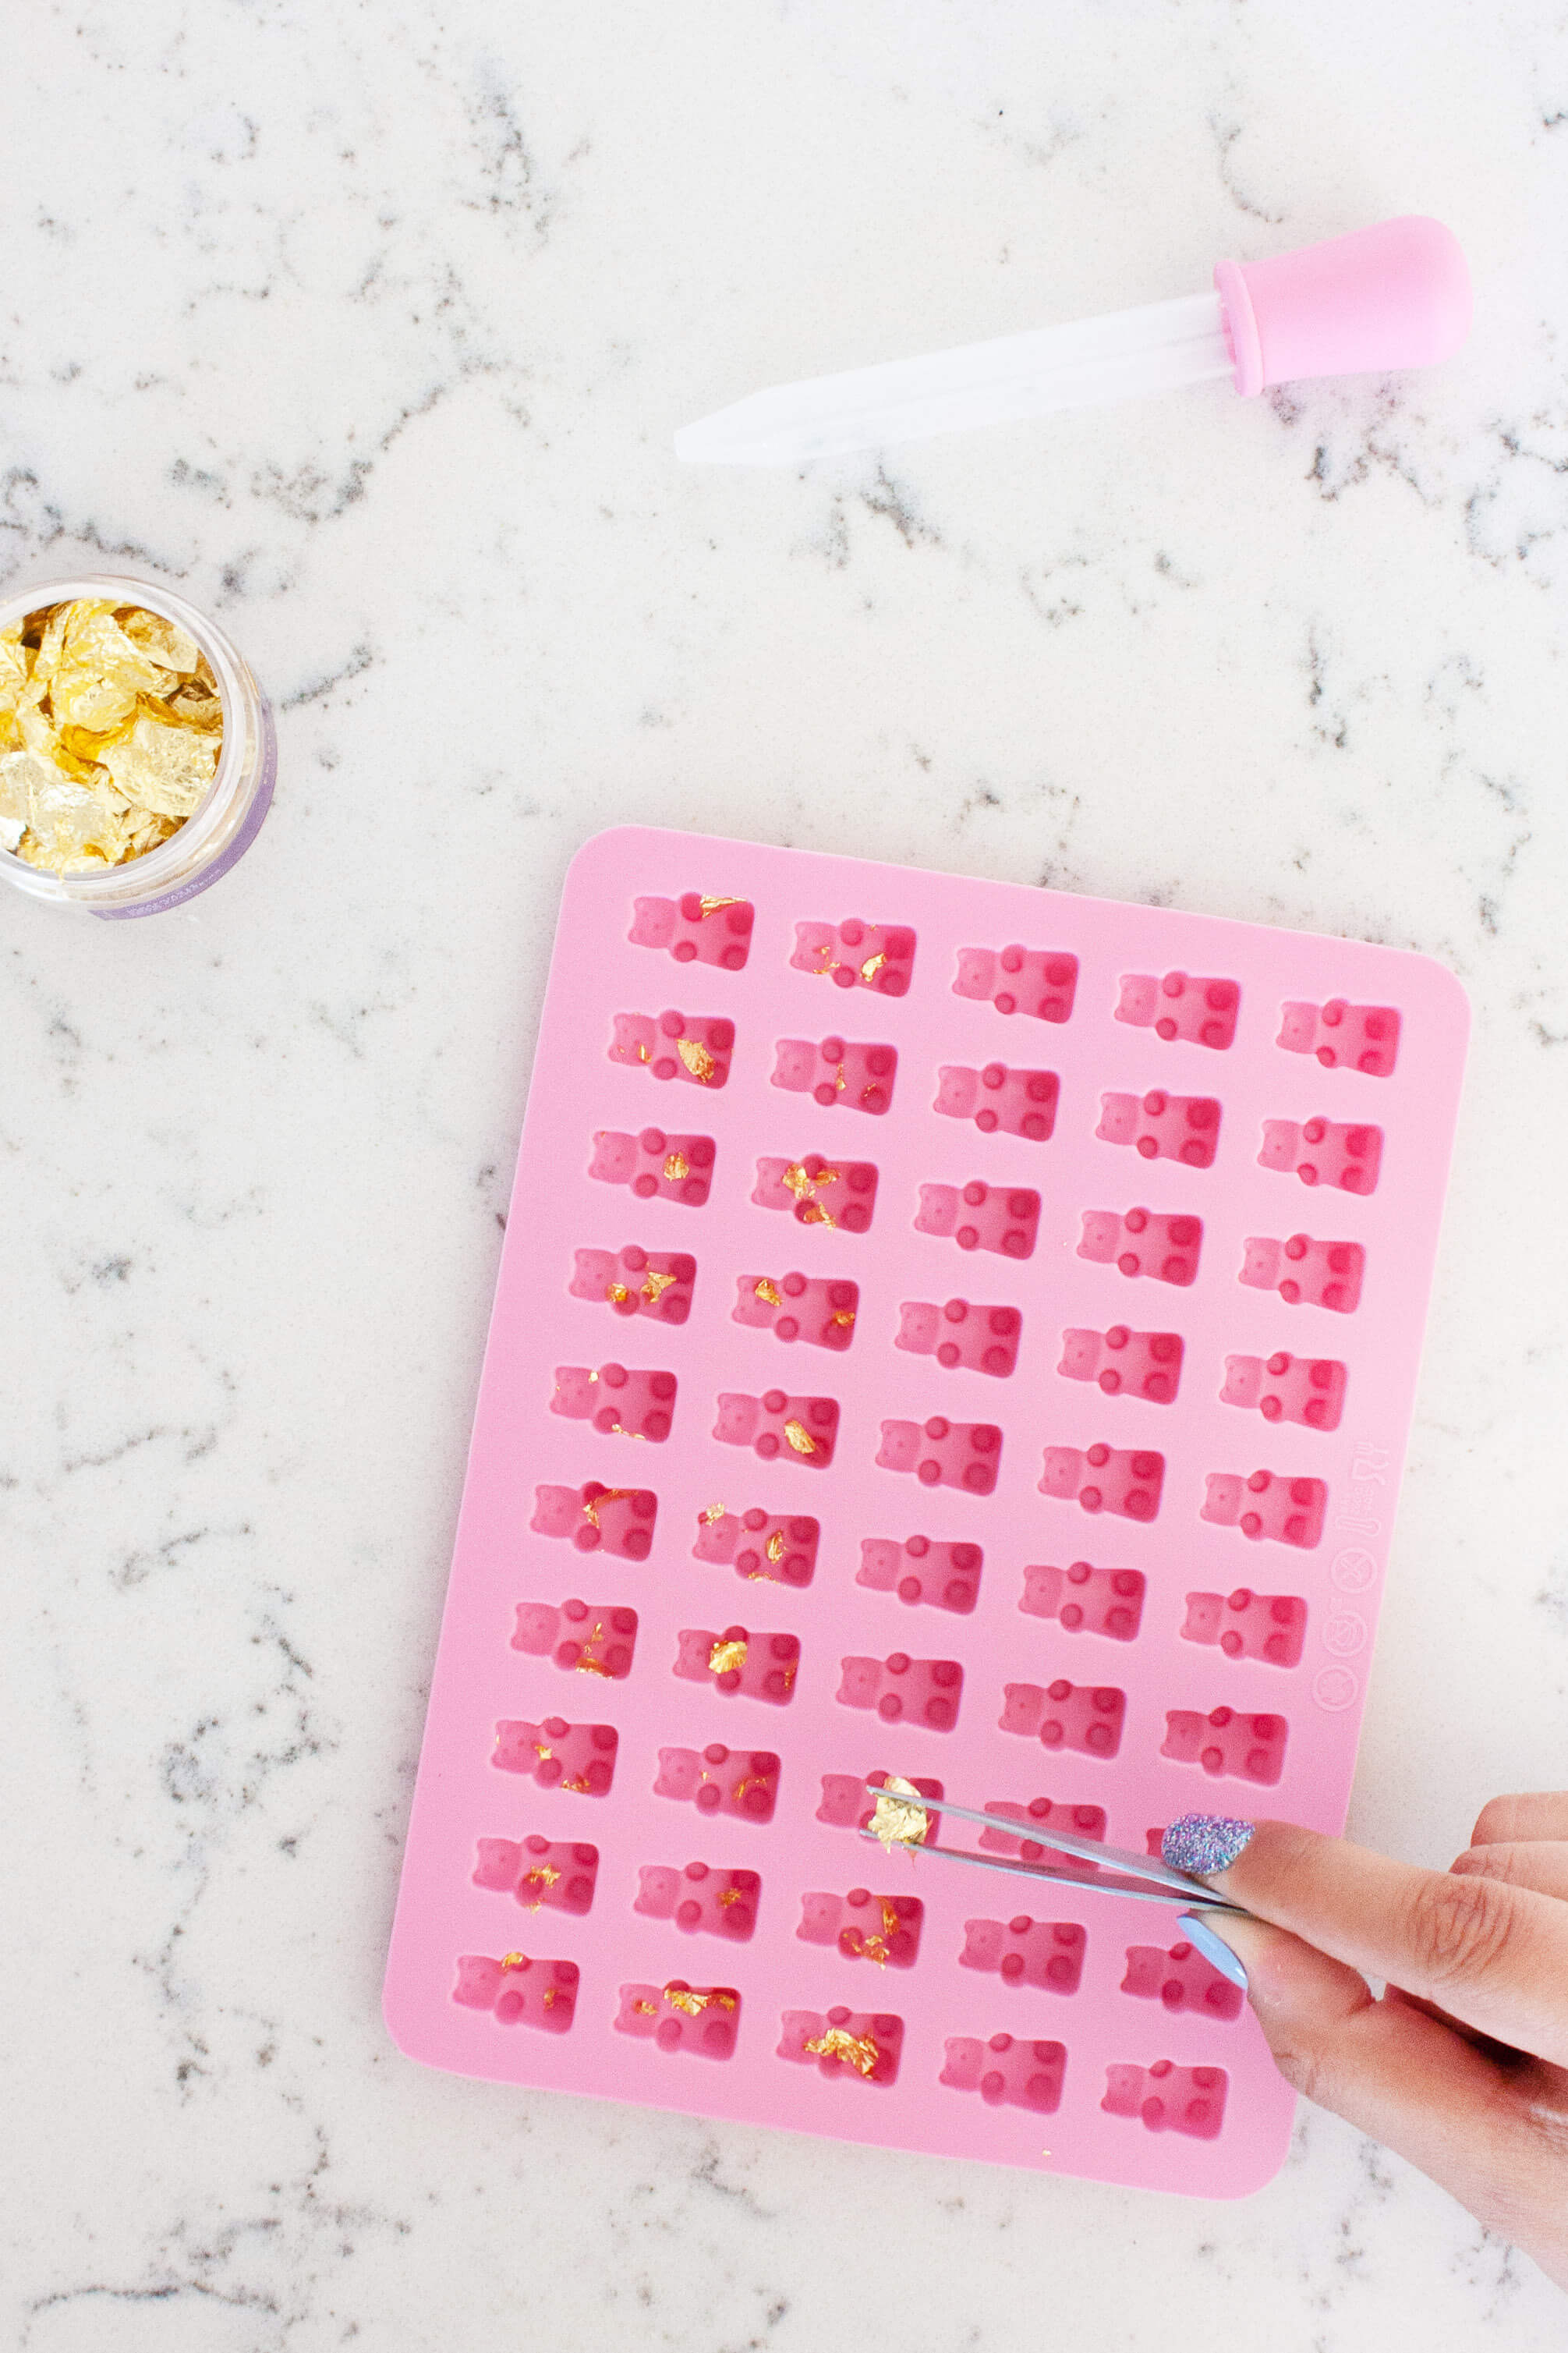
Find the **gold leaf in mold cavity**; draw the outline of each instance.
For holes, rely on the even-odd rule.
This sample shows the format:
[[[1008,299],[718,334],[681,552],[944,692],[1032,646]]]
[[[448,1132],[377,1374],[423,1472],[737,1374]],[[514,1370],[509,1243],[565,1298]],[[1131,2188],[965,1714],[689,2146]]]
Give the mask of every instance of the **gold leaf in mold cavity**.
[[[502,1971],[521,1968],[525,1964],[525,1957],[521,1952],[513,1951],[501,1957],[499,1966]]]
[[[721,1638],[712,1644],[708,1663],[710,1672],[719,1674],[741,1669],[746,1662],[748,1645],[744,1639],[725,1641]]]
[[[537,1755],[541,1760],[547,1760],[552,1757],[553,1752],[552,1747],[535,1742],[533,1746]]]
[[[558,1989],[552,1986],[546,1989],[543,1995],[543,2003],[545,2007],[553,2007],[558,1998]]]
[[[711,1504],[701,1511],[699,1516],[706,1524],[711,1525],[726,1516],[726,1506],[721,1503]]]
[[[707,1998],[687,1989],[667,1985],[662,1990],[664,2000],[672,2008],[694,2017],[700,2015],[709,2006]]]
[[[763,1277],[756,1280],[754,1285],[754,1295],[758,1301],[772,1306],[780,1307],[784,1303],[782,1295],[771,1279]]]
[[[593,1654],[592,1645],[603,1638],[605,1630],[602,1622],[596,1622],[585,1641],[580,1655],[575,1663],[575,1671],[588,1672],[613,1679],[610,1667]]]
[[[733,897],[702,895],[700,902],[700,918],[704,920],[724,908],[742,903],[742,900]]]
[[[597,1529],[601,1526],[598,1515],[599,1507],[614,1501],[629,1499],[638,1491],[627,1490],[605,1490],[591,1500],[584,1503],[581,1507],[585,1519]]]
[[[812,1438],[799,1419],[792,1418],[784,1422],[784,1434],[792,1450],[803,1457],[813,1455],[817,1451],[816,1441]]]
[[[523,1876],[521,1887],[541,1890],[528,1908],[534,1912],[539,1910],[543,1900],[542,1892],[559,1882],[562,1873],[559,1869],[547,1863],[531,1867]]]
[[[699,1082],[706,1084],[711,1082],[717,1069],[715,1059],[707,1047],[699,1040],[683,1037],[676,1041],[678,1054],[688,1071]]]
[[[770,1773],[743,1777],[735,1786],[732,1798],[737,1806],[742,1805],[747,1793],[754,1788],[764,1792],[772,1792],[773,1777]]]
[[[854,1311],[841,1311],[835,1312],[831,1318],[832,1324],[841,1327],[852,1327],[856,1319]]]
[[[910,1849],[927,1841],[931,1820],[922,1805],[899,1801],[921,1798],[912,1783],[889,1775],[877,1796],[868,1828],[889,1852],[895,1844]]]
[[[828,2026],[821,2036],[807,2039],[802,2046],[806,2052],[840,2059],[868,2078],[873,2073],[881,2056],[879,2047],[871,2036],[854,2037],[844,2028]]]
[[[721,1908],[727,1908],[744,1899],[744,1891],[737,1887],[731,1887],[719,1894],[718,1902]]]
[[[684,1155],[678,1152],[671,1152],[667,1157],[663,1166],[663,1174],[666,1180],[671,1182],[681,1182],[690,1175],[689,1165]]]
[[[792,1691],[798,1667],[798,1656],[787,1662],[783,1672],[784,1686],[786,1694]]]
[[[837,1092],[844,1092],[847,1087],[846,1067],[841,1061],[837,1067],[835,1082]]]
[[[808,1224],[816,1223],[832,1229],[835,1222],[828,1211],[818,1203],[810,1202],[802,1210],[801,1222]]]
[[[657,2017],[658,2010],[658,2003],[639,1998],[633,2002],[633,2010],[636,2014],[652,2017]]]
[[[650,1269],[641,1287],[641,1296],[650,1304],[656,1304],[666,1290],[677,1281],[677,1275],[669,1272],[659,1272]]]
[[[605,1294],[606,1301],[614,1303],[622,1304],[628,1303],[633,1295],[629,1288],[626,1285],[617,1282],[612,1282],[606,1286]]]
[[[861,981],[867,985],[871,985],[877,973],[887,962],[886,953],[877,953],[862,963],[858,969]]]
[[[776,1564],[783,1559],[786,1549],[784,1531],[781,1528],[775,1530],[769,1538],[765,1549],[767,1558]]]
[[[588,1783],[584,1776],[576,1776],[564,1778],[560,1785],[563,1790],[584,1794],[588,1794]]]

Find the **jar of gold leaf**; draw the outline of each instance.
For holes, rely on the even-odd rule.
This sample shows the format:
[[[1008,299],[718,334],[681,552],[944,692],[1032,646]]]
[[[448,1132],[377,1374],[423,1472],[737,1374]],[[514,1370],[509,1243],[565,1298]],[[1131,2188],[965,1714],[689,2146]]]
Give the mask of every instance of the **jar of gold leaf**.
[[[115,920],[145,915],[180,905],[226,872],[255,839],[270,802],[276,766],[271,713],[247,666],[221,628],[162,585],[126,576],[86,575],[36,584],[0,598],[0,873],[28,894]]]

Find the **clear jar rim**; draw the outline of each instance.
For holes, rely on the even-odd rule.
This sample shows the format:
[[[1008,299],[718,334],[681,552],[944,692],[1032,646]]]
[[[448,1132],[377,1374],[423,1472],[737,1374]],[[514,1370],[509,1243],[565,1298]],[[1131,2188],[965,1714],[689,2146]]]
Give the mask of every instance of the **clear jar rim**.
[[[30,612],[83,598],[103,601],[108,592],[133,591],[111,597],[116,605],[138,604],[184,628],[208,660],[217,685],[223,717],[223,740],[212,783],[192,814],[167,840],[137,858],[101,871],[57,877],[0,846],[0,874],[35,896],[66,900],[83,906],[121,902],[132,879],[140,893],[152,898],[174,888],[202,862],[204,851],[226,828],[247,769],[247,755],[259,692],[236,648],[219,626],[165,585],[136,575],[85,574],[62,577],[42,576],[0,596],[0,629],[9,627]]]

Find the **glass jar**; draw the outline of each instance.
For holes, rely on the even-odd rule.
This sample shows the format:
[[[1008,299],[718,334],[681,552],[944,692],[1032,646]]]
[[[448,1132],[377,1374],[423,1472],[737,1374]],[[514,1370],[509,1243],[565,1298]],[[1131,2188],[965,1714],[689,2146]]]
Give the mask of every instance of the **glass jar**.
[[[140,606],[177,624],[194,638],[214,672],[224,712],[221,749],[212,784],[195,810],[165,842],[121,865],[62,876],[34,868],[18,856],[0,848],[0,874],[35,899],[80,908],[109,921],[143,916],[174,908],[203,891],[231,868],[256,838],[271,801],[276,766],[276,742],[270,710],[247,664],[223,629],[162,584],[129,575],[87,575],[36,580],[0,597],[0,629],[14,626],[28,613],[83,597]]]

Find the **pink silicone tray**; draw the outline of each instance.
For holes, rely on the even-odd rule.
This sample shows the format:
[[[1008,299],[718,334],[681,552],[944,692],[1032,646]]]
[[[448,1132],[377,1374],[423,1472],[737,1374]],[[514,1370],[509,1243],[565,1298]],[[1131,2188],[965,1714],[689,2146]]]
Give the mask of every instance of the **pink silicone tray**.
[[[387,2023],[406,2052],[449,2069],[859,2139],[1221,2196],[1258,2187],[1284,2157],[1293,2105],[1237,1995],[1181,1942],[1175,1912],[984,1873],[859,1839],[865,1775],[889,1771],[998,1814],[1047,1842],[1052,1820],[1138,1849],[1194,1809],[1342,1825],[1415,1380],[1468,1026],[1460,987],[1436,963],[1372,945],[672,832],[624,828],[589,841],[567,878],[495,1303],[386,1980]]]

